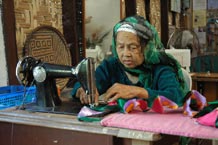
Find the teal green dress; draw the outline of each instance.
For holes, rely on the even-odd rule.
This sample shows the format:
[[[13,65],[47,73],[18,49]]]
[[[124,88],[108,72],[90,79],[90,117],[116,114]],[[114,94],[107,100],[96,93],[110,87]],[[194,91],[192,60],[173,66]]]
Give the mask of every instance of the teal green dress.
[[[179,106],[183,105],[184,101],[185,93],[180,84],[172,67],[164,65],[154,65],[154,67],[149,70],[149,68],[146,73],[151,73],[152,80],[149,87],[144,88],[148,91],[149,97],[147,101],[151,105],[154,99],[159,95],[160,95],[164,96],[178,104]],[[116,58],[111,58],[107,60],[104,60],[100,66],[96,69],[96,85],[100,95],[106,92],[113,84],[118,83],[135,86],[144,87],[144,83],[139,81],[135,84],[132,83],[128,78],[123,68],[120,64]]]
[[[151,77],[150,85],[145,88],[148,91],[149,97],[147,100],[150,107],[151,106],[155,98],[159,95],[165,96],[167,98],[175,102],[177,105],[182,106],[184,102],[185,93],[180,84],[172,67],[165,65],[154,65],[153,68],[147,68],[145,73],[151,73]],[[122,66],[116,58],[113,57],[109,59],[105,59],[97,68],[95,73],[96,77],[96,86],[100,95],[105,93],[113,84],[118,83],[135,86],[144,87],[144,83],[139,81],[138,82],[134,84],[130,81],[125,72],[123,67]],[[77,82],[74,86],[74,88],[72,92],[72,96],[75,96],[76,92],[76,91],[80,86],[81,85]]]

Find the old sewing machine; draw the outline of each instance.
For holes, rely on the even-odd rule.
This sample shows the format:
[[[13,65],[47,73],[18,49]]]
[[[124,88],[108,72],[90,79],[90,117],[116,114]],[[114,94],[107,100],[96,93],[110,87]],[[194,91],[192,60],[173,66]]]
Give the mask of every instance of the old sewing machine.
[[[75,78],[79,81],[86,92],[87,96],[91,103],[90,105],[94,105],[94,99],[96,87],[95,84],[95,66],[93,58],[86,58],[81,61],[78,65],[74,67],[70,66],[60,65],[42,62],[41,60],[30,57],[25,57],[17,63],[16,71],[16,75],[19,82],[26,87],[27,86],[36,85],[36,103],[32,104],[23,105],[23,108],[32,111],[47,112],[51,113],[72,114],[78,113],[81,106],[78,106],[75,110],[75,106],[69,105],[61,101],[60,97],[57,91],[57,87],[55,79],[60,78]]]

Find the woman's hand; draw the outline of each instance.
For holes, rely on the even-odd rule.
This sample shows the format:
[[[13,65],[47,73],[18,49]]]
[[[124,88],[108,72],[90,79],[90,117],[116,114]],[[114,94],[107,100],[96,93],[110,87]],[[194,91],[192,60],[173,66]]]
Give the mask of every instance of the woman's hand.
[[[81,103],[84,104],[91,104],[90,96],[89,98],[85,91],[81,86],[77,91],[76,96],[78,98],[79,98]],[[96,88],[96,95],[95,93],[94,101],[95,105],[98,105],[98,100],[99,94]]]
[[[89,102],[88,97],[83,88],[81,87],[79,88],[78,89],[76,93],[76,97],[79,98],[81,103],[84,104],[88,104]]]
[[[127,85],[116,83],[111,87],[109,88],[105,94],[104,98],[105,100],[105,101],[109,102],[113,102],[117,100],[118,98],[129,99],[136,97],[143,98],[145,99],[148,98],[148,94],[147,90],[141,87]]]

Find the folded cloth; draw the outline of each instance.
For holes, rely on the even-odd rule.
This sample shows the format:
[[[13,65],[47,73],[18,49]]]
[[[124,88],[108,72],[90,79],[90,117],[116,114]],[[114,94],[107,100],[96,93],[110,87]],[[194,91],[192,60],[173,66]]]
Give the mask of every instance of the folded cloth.
[[[137,130],[144,131],[159,133],[182,136],[191,137],[197,138],[212,139],[218,138],[218,133],[217,128],[202,125],[196,122],[196,118],[189,117],[184,115],[183,112],[182,108],[175,109],[171,109],[167,110],[167,107],[165,111],[163,114],[157,113],[151,110],[150,110],[145,113],[141,111],[133,111],[130,113],[114,113],[106,116],[100,121],[101,125],[111,127],[115,127],[131,129]]]
[[[103,106],[103,104],[98,106],[93,107],[83,106],[77,116],[77,117],[79,121],[90,122],[99,121],[106,115],[111,113],[118,112],[120,109],[118,105],[108,105],[104,104]]]
[[[77,116],[78,118],[90,116],[101,114],[103,112],[93,110],[86,106],[83,106]]]
[[[208,106],[206,106],[195,115],[194,114],[194,118],[198,118],[207,114],[211,112],[218,107],[218,101],[214,101],[212,102],[208,102]]]
[[[183,113],[188,116],[194,116],[201,110],[208,105],[206,99],[206,97],[202,95],[202,94],[195,90],[190,91],[186,96],[186,99],[184,104],[183,107],[184,112]]]
[[[153,103],[153,105],[149,108],[146,100],[140,99],[135,99],[137,98],[127,100],[121,98],[114,102],[93,107],[89,108],[90,107],[85,106],[81,109],[78,115],[78,119],[82,121],[93,121],[100,121],[104,115],[105,116],[107,114],[116,112],[129,113],[135,110],[145,112],[151,109],[155,112],[160,113],[164,113],[166,109],[169,110],[169,109],[174,110],[178,109],[178,105],[174,102],[167,98],[163,96],[157,96]],[[195,102],[195,107],[198,111],[203,109],[207,105],[206,98],[197,91],[193,90],[187,94],[185,104],[184,102],[183,111],[184,114],[189,116],[193,116],[194,112],[191,108],[191,101],[194,100]]]
[[[123,107],[124,113],[128,113],[132,111],[133,110],[147,111],[148,109],[148,107],[147,102],[141,99],[131,99],[129,100],[125,103]]]
[[[199,124],[203,125],[210,126],[218,128],[218,101],[213,101],[215,102],[208,102],[208,106],[206,106],[193,117],[196,118],[198,119],[196,120]]]
[[[201,124],[203,125],[210,126],[218,128],[218,108],[215,108],[213,111],[205,115],[198,118],[197,119],[196,121]]]
[[[120,103],[121,101],[118,102],[119,106],[121,106],[122,109],[124,113],[129,113],[135,110],[137,110],[145,112],[149,110],[150,109],[151,109],[156,112],[159,113],[164,113],[166,107],[172,109],[177,109],[178,107],[178,105],[172,101],[167,98],[163,96],[157,96],[157,98],[155,99],[151,108],[148,107],[147,101],[146,101],[142,99],[131,99],[127,101],[122,101],[122,103]]]
[[[78,120],[81,121],[90,122],[99,121],[102,119],[95,117],[89,117],[91,116],[95,116],[101,114],[102,112],[97,111],[93,110],[86,106],[83,106],[77,116]]]
[[[163,96],[158,96],[154,101],[152,106],[152,110],[159,113],[164,113],[164,107],[166,107],[172,109],[177,109],[178,107],[178,105],[174,102]]]

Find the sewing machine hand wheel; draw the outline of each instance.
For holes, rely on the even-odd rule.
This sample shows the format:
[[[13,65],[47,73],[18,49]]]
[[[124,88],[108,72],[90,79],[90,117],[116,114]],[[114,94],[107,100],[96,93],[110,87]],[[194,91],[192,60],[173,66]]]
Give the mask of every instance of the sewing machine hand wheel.
[[[30,86],[32,85],[34,80],[33,73],[32,74],[33,69],[40,61],[35,59],[32,57],[27,56],[25,57],[18,62],[16,68],[16,76],[20,84],[26,86]]]

